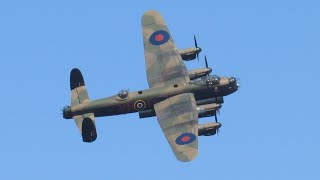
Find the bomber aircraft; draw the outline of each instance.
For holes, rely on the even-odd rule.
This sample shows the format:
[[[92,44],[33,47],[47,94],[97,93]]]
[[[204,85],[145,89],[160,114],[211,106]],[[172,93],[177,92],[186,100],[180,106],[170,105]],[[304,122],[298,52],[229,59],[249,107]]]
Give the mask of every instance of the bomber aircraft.
[[[97,137],[95,117],[110,116],[138,112],[140,118],[143,118],[156,116],[160,126],[177,159],[184,162],[190,161],[194,159],[198,153],[198,136],[208,136],[215,135],[218,131],[222,124],[217,121],[217,111],[220,109],[223,102],[223,97],[233,93],[239,89],[239,85],[235,77],[220,77],[216,75],[210,75],[212,69],[208,67],[207,60],[205,57],[206,68],[197,69],[188,72],[183,60],[186,61],[193,60],[197,57],[201,50],[198,46],[195,38],[195,47],[181,50],[177,50],[172,37],[163,19],[159,13],[153,10],[144,13],[142,20],[143,39],[146,69],[148,84],[150,89],[141,90],[134,92],[130,92],[127,90],[122,90],[117,94],[113,96],[95,100],[90,100],[88,95],[83,77],[79,69],[73,68],[70,75],[71,101],[71,106],[67,106],[63,108],[63,117],[66,119],[73,119],[80,131],[84,142],[91,142],[95,141]],[[198,118],[215,116],[215,122],[203,124],[198,124]]]

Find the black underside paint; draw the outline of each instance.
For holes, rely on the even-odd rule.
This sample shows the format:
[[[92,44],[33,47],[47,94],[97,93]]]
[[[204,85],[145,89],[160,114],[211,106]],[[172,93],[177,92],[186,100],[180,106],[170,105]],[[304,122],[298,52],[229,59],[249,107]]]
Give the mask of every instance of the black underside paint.
[[[88,117],[87,117],[83,119],[82,126],[82,133],[83,141],[86,142],[92,142],[96,140],[97,136],[96,128],[92,120]]]
[[[72,69],[72,70],[70,74],[70,89],[72,90],[78,87],[84,86],[85,85],[83,76],[82,75],[80,70],[76,68]]]

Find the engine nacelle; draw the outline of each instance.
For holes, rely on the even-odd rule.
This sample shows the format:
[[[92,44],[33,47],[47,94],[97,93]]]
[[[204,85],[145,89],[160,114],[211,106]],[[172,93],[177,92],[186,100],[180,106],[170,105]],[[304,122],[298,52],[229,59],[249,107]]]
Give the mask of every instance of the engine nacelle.
[[[196,101],[196,103],[198,106],[202,105],[215,103],[218,104],[223,104],[224,102],[224,101],[223,97],[214,97],[216,98],[212,98],[200,100]]]
[[[201,48],[185,48],[187,49],[182,49],[178,50],[180,55],[181,55],[181,58],[186,61],[194,60],[195,59],[197,54],[201,52]]]
[[[218,129],[223,125],[220,123],[207,123],[205,124],[199,124],[198,127],[198,136],[211,136],[216,134]]]
[[[217,110],[221,108],[221,104],[213,103],[212,104],[208,104],[199,106],[197,108],[198,114],[198,118],[209,117],[213,116],[215,115]]]
[[[188,71],[189,76],[190,80],[193,80],[197,78],[209,75],[212,71],[212,69],[210,68],[200,68],[202,69],[197,69]]]
[[[198,114],[198,118],[200,118],[214,116],[216,111],[217,110],[221,108],[221,104],[213,103],[210,104],[200,105],[197,107]],[[146,110],[142,111],[139,111],[139,118],[145,118],[152,117],[156,116],[155,110],[153,108],[151,109]],[[207,99],[206,102],[217,102],[219,100],[221,101],[222,96],[221,98],[213,98]],[[205,100],[201,100],[204,101],[202,102],[201,103],[205,102]],[[197,103],[198,105],[198,100]],[[223,102],[223,99],[222,100]]]

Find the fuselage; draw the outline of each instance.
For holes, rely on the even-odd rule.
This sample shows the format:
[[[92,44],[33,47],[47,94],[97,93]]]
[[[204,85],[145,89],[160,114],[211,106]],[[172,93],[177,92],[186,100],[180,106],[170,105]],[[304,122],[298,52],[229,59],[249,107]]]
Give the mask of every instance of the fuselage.
[[[226,96],[238,90],[238,85],[235,78],[222,77],[218,79],[214,79],[218,82],[215,84],[209,82],[210,77],[209,76],[189,83],[183,84],[178,84],[156,88],[147,89],[133,92],[129,92],[124,96],[120,94],[105,98],[85,102],[76,106],[71,107],[71,112],[72,116],[78,115],[86,113],[93,113],[96,117],[117,115],[130,113],[153,109],[153,105],[166,99],[173,96],[184,93],[193,93],[196,101],[217,97]],[[212,77],[218,77],[216,76],[211,76]]]

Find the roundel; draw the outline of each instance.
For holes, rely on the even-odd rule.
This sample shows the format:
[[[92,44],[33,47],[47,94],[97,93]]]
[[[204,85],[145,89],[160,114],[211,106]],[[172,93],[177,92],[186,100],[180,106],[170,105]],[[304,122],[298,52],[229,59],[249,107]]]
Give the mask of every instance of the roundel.
[[[134,109],[138,111],[141,111],[145,109],[146,107],[146,102],[142,100],[137,100],[134,104]]]
[[[189,144],[189,143],[193,142],[196,138],[196,136],[192,133],[184,133],[182,134],[176,138],[176,141],[175,139],[176,144],[181,145]]]
[[[159,30],[154,32],[153,32],[150,37],[149,40],[152,45],[161,45],[167,42],[170,38],[170,36],[168,32],[163,30]]]

